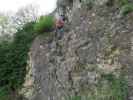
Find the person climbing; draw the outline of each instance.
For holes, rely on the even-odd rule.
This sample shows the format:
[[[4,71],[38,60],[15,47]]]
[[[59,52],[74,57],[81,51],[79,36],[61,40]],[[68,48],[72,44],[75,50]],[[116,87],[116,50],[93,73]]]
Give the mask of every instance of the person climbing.
[[[56,30],[57,36],[60,40],[62,38],[64,30],[63,28],[65,23],[65,19],[64,15],[61,15],[57,17],[56,20]]]

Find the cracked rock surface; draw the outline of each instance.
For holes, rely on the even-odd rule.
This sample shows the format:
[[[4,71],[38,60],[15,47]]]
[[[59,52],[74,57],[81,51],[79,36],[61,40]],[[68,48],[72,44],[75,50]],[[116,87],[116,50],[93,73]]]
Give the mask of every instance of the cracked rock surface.
[[[118,15],[119,11],[114,8],[110,8],[103,7],[99,8],[95,8],[91,10],[83,10],[82,8],[79,14],[79,21],[74,28],[71,29],[71,25],[69,31],[64,31],[63,36],[60,41],[55,35],[55,32],[52,32],[48,37],[40,36],[35,39],[31,48],[31,55],[32,65],[34,70],[33,73],[35,88],[33,100],[64,100],[64,97],[79,95],[82,95],[82,93],[89,95],[91,94],[90,91],[93,91],[99,83],[98,82],[101,78],[103,73],[107,74],[112,73],[117,76],[119,76],[119,73],[123,70],[127,72],[125,76],[128,82],[130,92],[127,100],[133,100],[133,76],[132,72],[133,68],[132,69],[133,63],[132,49],[133,35],[133,27],[132,29],[133,24],[132,15],[128,15],[128,16],[124,18],[120,18]],[[105,80],[102,80],[104,84],[108,85]]]

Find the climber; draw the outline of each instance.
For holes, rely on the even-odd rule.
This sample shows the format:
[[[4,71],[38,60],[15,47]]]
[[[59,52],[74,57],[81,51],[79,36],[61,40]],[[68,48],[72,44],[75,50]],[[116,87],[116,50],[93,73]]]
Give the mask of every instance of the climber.
[[[56,29],[60,29],[59,30],[63,28],[65,19],[64,15],[59,16],[56,20]]]
[[[63,36],[64,29],[63,28],[65,23],[65,19],[64,15],[61,15],[57,17],[56,20],[56,32],[59,39]]]

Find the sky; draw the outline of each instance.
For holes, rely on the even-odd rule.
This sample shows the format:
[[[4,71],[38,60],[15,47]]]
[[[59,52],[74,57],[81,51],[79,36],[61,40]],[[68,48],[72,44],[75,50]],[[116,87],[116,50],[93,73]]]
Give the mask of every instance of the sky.
[[[0,12],[6,12],[4,13],[9,12],[13,12],[14,13],[19,9],[27,5],[30,5],[31,4],[35,6],[39,9],[38,12],[39,10],[39,14],[47,14],[53,11],[56,7],[56,1],[58,0],[0,0]]]

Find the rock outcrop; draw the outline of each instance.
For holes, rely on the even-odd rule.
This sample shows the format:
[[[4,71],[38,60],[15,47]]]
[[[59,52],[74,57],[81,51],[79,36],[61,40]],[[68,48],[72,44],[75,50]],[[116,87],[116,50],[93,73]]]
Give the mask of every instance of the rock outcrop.
[[[87,96],[90,98],[94,98],[91,96],[97,96],[97,99],[88,99],[91,100],[104,100],[100,98],[103,98],[107,100],[113,100],[105,98],[109,96],[111,92],[112,94],[107,78],[103,78],[104,75],[112,75],[116,77],[116,79],[122,75],[122,77],[127,79],[128,83],[129,90],[130,92],[125,100],[133,100],[133,76],[132,72],[133,68],[133,53],[132,49],[133,37],[133,18],[132,20],[133,14],[131,13],[123,18],[120,14],[120,11],[116,5],[117,4],[108,5],[109,0],[95,0],[95,6],[90,8],[90,6],[88,7],[93,0],[88,3],[88,5],[85,3],[80,0],[72,0],[74,1],[68,0],[60,0],[59,5],[60,5],[58,9],[63,9],[65,13],[69,20],[68,21],[70,25],[65,24],[63,36],[60,41],[56,36],[55,32],[52,32],[48,37],[40,36],[35,39],[31,49],[31,58],[33,71],[34,83],[35,84],[33,100],[63,100],[68,97],[73,96]],[[103,92],[99,92],[98,87],[105,90]],[[63,6],[65,8],[59,8]],[[102,84],[99,86],[99,82]],[[104,93],[107,92],[108,94]]]

